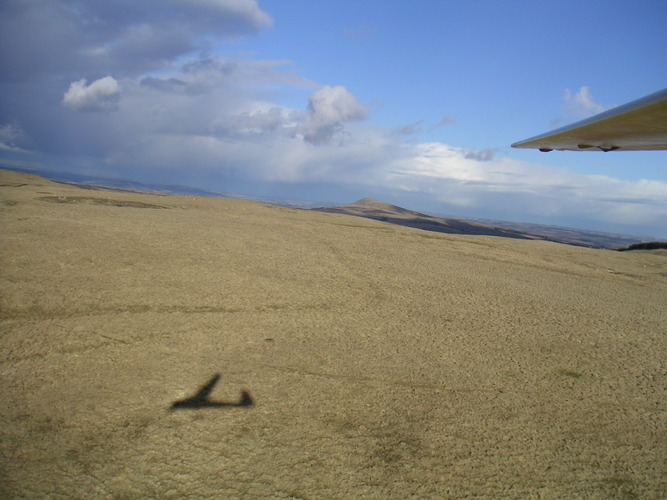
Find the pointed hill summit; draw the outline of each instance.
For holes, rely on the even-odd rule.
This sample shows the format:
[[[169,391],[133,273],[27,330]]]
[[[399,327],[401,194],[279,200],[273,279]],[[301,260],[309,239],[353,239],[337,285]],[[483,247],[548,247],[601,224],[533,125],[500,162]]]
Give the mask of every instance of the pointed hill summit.
[[[344,210],[348,213],[356,212],[360,215],[365,216],[365,214],[376,216],[383,214],[394,216],[423,217],[431,217],[429,215],[406,209],[398,206],[383,202],[368,197],[349,204],[333,208]]]

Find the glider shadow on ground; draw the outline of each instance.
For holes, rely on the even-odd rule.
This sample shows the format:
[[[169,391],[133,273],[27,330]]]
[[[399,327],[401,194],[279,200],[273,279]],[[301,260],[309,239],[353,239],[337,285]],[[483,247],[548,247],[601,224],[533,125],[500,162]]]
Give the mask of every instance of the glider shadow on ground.
[[[254,401],[247,391],[242,391],[240,401],[234,402],[213,401],[208,397],[220,378],[220,374],[216,374],[203,386],[199,390],[194,396],[182,400],[176,401],[170,407],[171,410],[180,409],[193,409],[212,408],[235,407],[250,407],[254,405]]]

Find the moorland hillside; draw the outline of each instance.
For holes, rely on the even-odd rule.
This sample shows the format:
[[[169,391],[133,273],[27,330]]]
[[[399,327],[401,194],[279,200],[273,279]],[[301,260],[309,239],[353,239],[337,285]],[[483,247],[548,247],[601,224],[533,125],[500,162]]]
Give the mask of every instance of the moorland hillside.
[[[219,497],[280,498],[528,498],[663,498],[667,496],[667,384],[667,259],[662,251],[613,252],[533,240],[435,233],[343,214],[288,209],[241,200],[158,195],[80,188],[14,172],[0,171],[0,302],[2,395],[0,456],[2,497],[146,498]]]

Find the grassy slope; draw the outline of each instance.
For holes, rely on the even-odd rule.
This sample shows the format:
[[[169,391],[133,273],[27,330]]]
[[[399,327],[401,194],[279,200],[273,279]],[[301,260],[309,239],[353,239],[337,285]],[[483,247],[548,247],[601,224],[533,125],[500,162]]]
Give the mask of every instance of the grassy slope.
[[[663,379],[667,368],[666,257],[658,253],[601,251],[550,243],[479,236],[440,235],[349,216],[300,211],[235,200],[86,191],[21,174],[0,172],[0,246],[2,379],[0,488],[5,496],[144,497],[218,496],[348,498],[460,497],[667,497],[667,388]],[[174,401],[190,396],[216,373],[222,374],[211,399],[235,402],[246,389],[257,403],[254,407],[168,411]]]

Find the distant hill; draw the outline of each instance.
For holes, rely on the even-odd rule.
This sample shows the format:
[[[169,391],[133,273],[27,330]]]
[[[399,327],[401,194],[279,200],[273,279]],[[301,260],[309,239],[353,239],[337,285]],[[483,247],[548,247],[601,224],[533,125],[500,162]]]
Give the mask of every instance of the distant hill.
[[[491,227],[458,219],[438,217],[410,210],[369,198],[365,198],[353,203],[335,207],[320,207],[312,209],[317,211],[358,216],[425,230],[450,234],[488,235],[522,239],[545,239],[536,236],[512,230]]]
[[[424,230],[449,234],[484,235],[521,239],[544,240],[567,244],[594,248],[615,249],[638,243],[643,240],[629,236],[543,225],[524,223],[517,223],[475,219],[464,219],[435,216],[414,211],[386,203],[370,198],[364,198],[350,204],[332,207],[320,207],[312,209],[323,212],[337,213],[362,217]]]

